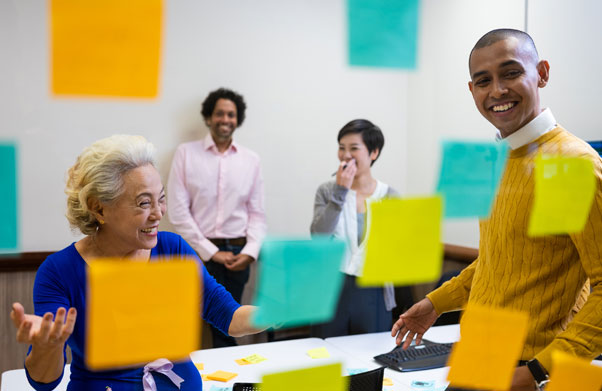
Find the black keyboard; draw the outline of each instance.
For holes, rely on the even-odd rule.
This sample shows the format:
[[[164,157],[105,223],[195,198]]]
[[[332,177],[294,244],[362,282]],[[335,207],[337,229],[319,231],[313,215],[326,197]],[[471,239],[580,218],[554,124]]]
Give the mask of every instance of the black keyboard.
[[[235,383],[234,382],[232,391],[258,391],[260,390],[259,385],[261,383]]]
[[[375,356],[374,359],[380,363],[390,368],[398,371],[405,372],[439,368],[445,366],[450,352],[453,345],[452,343],[436,343],[426,340],[422,340],[422,345],[412,346],[405,350],[399,346],[395,348],[390,352]]]

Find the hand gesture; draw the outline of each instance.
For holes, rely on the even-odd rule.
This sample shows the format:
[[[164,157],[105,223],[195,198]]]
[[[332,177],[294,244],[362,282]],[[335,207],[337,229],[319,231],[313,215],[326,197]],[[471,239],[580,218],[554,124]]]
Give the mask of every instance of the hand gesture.
[[[431,301],[427,297],[414,305],[399,317],[399,320],[396,321],[392,328],[391,335],[396,338],[396,344],[400,345],[403,340],[403,349],[407,349],[410,345],[415,336],[416,338],[416,344],[420,344],[423,335],[432,325],[436,320],[438,316]]]
[[[226,265],[233,262],[234,260],[234,255],[232,252],[228,251],[218,251],[212,256],[211,260],[217,263],[223,264]]]
[[[355,175],[357,171],[357,166],[355,160],[356,159],[352,159],[348,161],[342,161],[336,174],[336,183],[339,185],[349,189],[351,188]]]
[[[34,315],[25,314],[23,306],[19,303],[13,303],[13,307],[10,316],[17,331],[16,338],[18,342],[32,345],[32,349],[39,351],[63,350],[63,346],[73,331],[77,315],[75,308],[70,308],[68,312],[62,307],[57,310],[56,316],[53,321],[53,314],[49,311],[42,317]]]
[[[254,261],[254,258],[246,254],[242,254],[235,255],[233,261],[225,264],[226,268],[232,271],[240,271],[245,269],[248,265]]]

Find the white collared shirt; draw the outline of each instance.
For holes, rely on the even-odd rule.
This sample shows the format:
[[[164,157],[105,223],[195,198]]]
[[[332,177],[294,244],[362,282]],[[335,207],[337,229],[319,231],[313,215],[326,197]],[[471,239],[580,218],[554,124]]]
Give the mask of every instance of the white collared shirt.
[[[513,150],[517,149],[535,140],[549,131],[557,127],[557,123],[550,109],[546,108],[536,117],[524,126],[505,138],[504,140],[508,142],[509,146]]]

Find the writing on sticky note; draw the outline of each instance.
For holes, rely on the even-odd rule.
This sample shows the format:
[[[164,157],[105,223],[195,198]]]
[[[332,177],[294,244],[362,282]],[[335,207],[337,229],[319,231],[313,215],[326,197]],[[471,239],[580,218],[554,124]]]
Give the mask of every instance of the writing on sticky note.
[[[255,364],[260,363],[267,360],[268,359],[258,354],[253,354],[243,358],[243,360],[251,364]]]
[[[318,347],[320,348],[316,348],[308,350],[307,353],[311,358],[316,359],[324,358],[328,358],[331,356],[326,348],[327,347]]]
[[[158,91],[162,13],[162,0],[89,0],[85,1],[69,0],[50,0],[51,57],[51,80],[53,93],[59,95],[77,95],[151,98],[156,96]]]
[[[578,390],[581,391],[600,391],[602,388],[602,367],[592,365],[590,361],[570,355],[560,351],[552,351],[552,358],[553,364],[550,375],[550,381],[545,390],[554,391]]]
[[[232,379],[239,375],[235,373],[219,370],[207,375],[207,378],[210,380],[225,382],[227,382]]]
[[[448,379],[453,386],[482,389],[493,389],[497,390],[510,389],[513,373],[522,351],[527,332],[528,320],[528,314],[506,309],[487,307],[475,304],[469,304],[464,313],[461,323],[461,337],[459,342],[455,344],[450,355]]]
[[[247,360],[241,359],[235,359],[234,361],[239,365],[249,365],[252,363],[245,361]]]
[[[394,1],[380,0],[348,0],[348,39],[349,61],[350,65],[392,68],[412,69],[416,68],[416,57],[417,45],[419,0]]]
[[[441,198],[437,196],[431,197],[396,199],[382,199],[368,204],[368,231],[366,239],[366,255],[362,275],[356,280],[359,286],[381,286],[388,281],[398,285],[408,285],[425,282],[435,281],[440,277],[442,261],[443,249],[441,242],[441,215],[442,211]]]
[[[507,143],[502,142],[443,141],[442,146],[442,155],[439,179],[437,187],[437,192],[442,194],[444,198],[445,217],[487,217],[490,213],[491,207],[502,175],[507,161],[508,151]]]
[[[345,253],[345,245],[343,241],[326,237],[315,237],[310,240],[300,239],[266,239],[262,244],[258,274],[258,282],[254,304],[259,307],[251,320],[256,327],[267,327],[277,324],[291,326],[329,321],[333,316],[340,293],[343,275],[339,269]]]
[[[262,391],[280,391],[284,390],[291,391],[305,391],[309,390],[316,391],[343,391],[347,390],[347,379],[342,376],[342,369],[340,363],[323,366],[264,375],[262,378]]]
[[[199,266],[194,260],[174,260],[155,262],[146,260],[128,261],[122,259],[98,260],[90,262],[87,272],[88,289],[87,302],[86,364],[96,370],[148,363],[159,357],[164,357],[170,360],[181,360],[188,357],[190,352],[198,348],[199,336],[201,294]]]
[[[529,222],[528,231],[529,236],[537,236],[581,232],[587,220],[595,194],[595,175],[592,161],[587,158],[543,155],[538,155],[535,159],[534,174],[535,178],[534,199]]]
[[[17,149],[16,145],[12,143],[0,142],[0,239],[0,253],[5,252],[15,252],[18,247],[18,207],[17,166]]]

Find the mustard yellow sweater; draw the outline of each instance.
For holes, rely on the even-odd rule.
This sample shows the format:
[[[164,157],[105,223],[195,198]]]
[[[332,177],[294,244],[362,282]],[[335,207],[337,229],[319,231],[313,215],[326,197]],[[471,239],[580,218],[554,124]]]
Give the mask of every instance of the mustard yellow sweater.
[[[428,295],[438,314],[463,307],[469,302],[524,311],[530,314],[528,334],[521,358],[526,361],[536,356],[545,368],[551,369],[551,351],[557,349],[582,357],[593,358],[602,352],[602,162],[599,156],[588,144],[558,126],[531,143],[511,152],[490,217],[480,222],[479,257],[459,275]],[[587,157],[594,162],[597,186],[594,201],[584,230],[578,234],[548,236],[532,238],[526,235],[534,193],[534,158],[538,152]],[[592,293],[587,297],[589,291],[588,276],[592,287]]]

